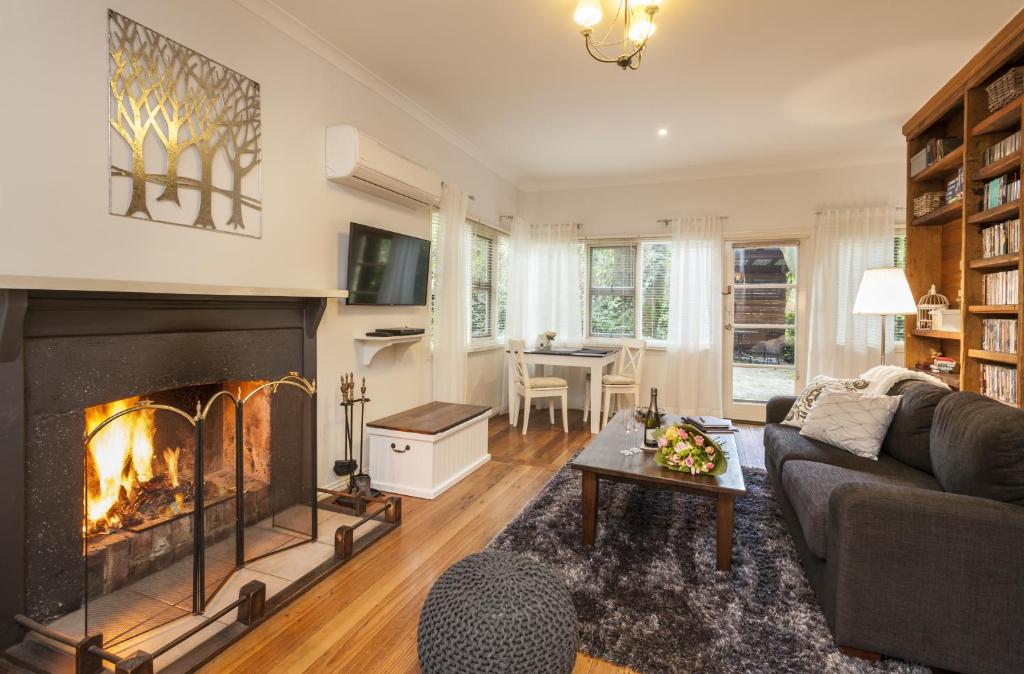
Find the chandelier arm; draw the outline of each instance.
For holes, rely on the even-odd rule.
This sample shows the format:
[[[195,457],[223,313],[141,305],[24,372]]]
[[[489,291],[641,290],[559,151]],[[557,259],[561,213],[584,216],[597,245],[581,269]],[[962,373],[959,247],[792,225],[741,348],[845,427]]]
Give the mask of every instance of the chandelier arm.
[[[619,58],[606,58],[596,47],[592,49],[590,37],[589,33],[584,33],[586,49],[592,58],[602,63],[619,63]]]

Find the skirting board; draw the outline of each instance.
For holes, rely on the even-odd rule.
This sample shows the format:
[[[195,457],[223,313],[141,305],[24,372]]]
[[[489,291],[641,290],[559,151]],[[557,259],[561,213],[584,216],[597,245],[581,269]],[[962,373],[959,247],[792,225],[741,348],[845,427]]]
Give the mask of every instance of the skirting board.
[[[372,483],[374,487],[383,491],[427,499],[433,499],[443,493],[491,459],[491,455],[488,453],[466,467],[432,490],[428,490],[420,488],[382,482],[376,480]]]

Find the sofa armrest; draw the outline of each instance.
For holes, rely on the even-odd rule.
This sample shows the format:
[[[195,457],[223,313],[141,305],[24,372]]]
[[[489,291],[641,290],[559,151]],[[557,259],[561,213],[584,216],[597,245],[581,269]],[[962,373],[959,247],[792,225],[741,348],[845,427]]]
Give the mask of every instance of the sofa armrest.
[[[797,396],[774,396],[766,404],[766,423],[780,423],[783,421],[797,399]]]
[[[945,492],[878,484],[852,483],[837,487],[830,496],[827,564],[835,593],[835,634],[838,645],[873,651],[955,671],[1024,672],[1024,646],[1020,639],[1024,626],[1024,507]]]

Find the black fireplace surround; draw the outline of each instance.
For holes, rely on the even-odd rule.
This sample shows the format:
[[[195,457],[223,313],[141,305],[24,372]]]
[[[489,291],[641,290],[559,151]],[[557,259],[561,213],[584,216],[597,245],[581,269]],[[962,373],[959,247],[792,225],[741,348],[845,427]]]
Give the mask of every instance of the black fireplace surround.
[[[316,375],[316,333],[327,300],[303,298],[16,290],[0,290],[0,544],[4,560],[0,583],[0,648],[19,642],[24,634],[13,619],[18,613],[40,621],[75,609],[82,596],[82,560],[84,408],[135,395],[231,381],[276,380],[292,371],[312,381]],[[314,400],[304,423],[294,421],[303,415],[283,415],[271,425],[298,436],[308,456],[315,456],[316,421]],[[302,481],[316,488],[314,460],[300,468],[311,473]]]

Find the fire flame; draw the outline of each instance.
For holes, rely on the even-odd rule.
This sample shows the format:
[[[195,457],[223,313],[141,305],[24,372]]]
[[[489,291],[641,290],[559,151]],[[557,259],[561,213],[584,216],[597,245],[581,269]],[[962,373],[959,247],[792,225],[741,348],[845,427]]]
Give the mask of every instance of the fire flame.
[[[86,514],[89,529],[106,518],[107,514],[121,496],[121,491],[129,496],[137,483],[147,482],[153,478],[152,462],[154,451],[154,410],[143,410],[118,417],[98,432],[89,443],[88,450],[90,461],[89,471],[95,475],[95,481],[89,480]],[[106,419],[137,404],[140,398],[133,397],[85,409],[87,433],[91,433]],[[178,466],[175,460],[175,473]],[[116,526],[116,522],[109,523]]]
[[[172,449],[165,448],[162,454],[172,486],[172,487],[179,487],[178,468],[178,462],[181,451],[181,447]]]

